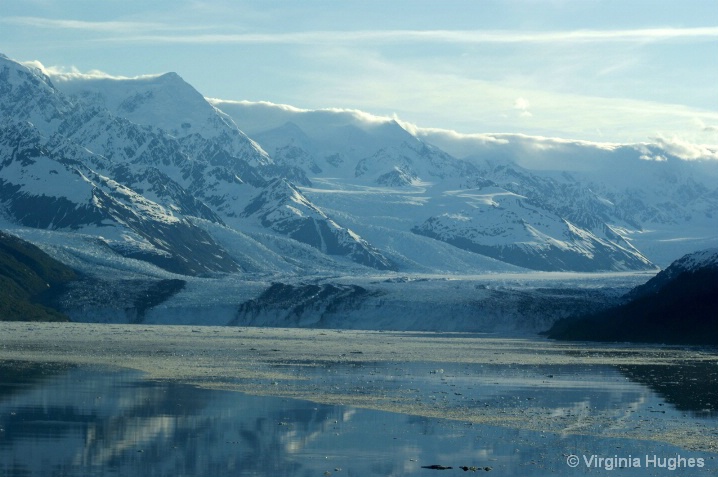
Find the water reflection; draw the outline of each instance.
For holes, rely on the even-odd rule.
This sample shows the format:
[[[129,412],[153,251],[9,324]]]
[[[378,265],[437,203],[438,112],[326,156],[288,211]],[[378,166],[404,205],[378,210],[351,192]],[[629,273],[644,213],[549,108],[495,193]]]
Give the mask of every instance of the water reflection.
[[[629,380],[612,365],[545,365],[465,364],[441,363],[440,368],[434,363],[358,363],[338,363],[302,368],[301,377],[308,378],[327,393],[362,395],[386,399],[407,398],[421,404],[448,408],[473,410],[480,407],[490,413],[512,413],[516,410],[545,409],[557,417],[585,414],[613,413],[617,420],[625,409],[636,409],[657,403],[658,399],[650,390]]]
[[[320,405],[306,401],[251,396],[240,393],[203,389],[177,383],[149,381],[134,371],[0,362],[0,475],[7,477],[32,476],[254,476],[383,475],[431,475],[432,471],[420,467],[435,464],[453,466],[452,472],[460,472],[459,466],[493,467],[498,475],[545,475],[548,471],[562,475],[584,474],[586,470],[566,467],[564,454],[577,449],[614,454],[616,447],[630,448],[634,455],[657,451],[656,443],[534,432],[338,406]],[[543,400],[553,411],[578,412],[586,403],[586,383],[577,377],[575,387],[565,386],[557,393],[538,393],[532,385],[533,381],[551,382],[544,370],[523,370],[505,378],[493,368],[471,369],[459,365],[434,373],[427,369],[380,367],[369,370],[371,393],[389,392],[391,388],[422,389],[421,396],[439,398],[447,388],[446,398],[477,406],[495,402],[508,407],[526,400]],[[601,399],[594,397],[588,407],[630,403],[646,398],[638,389],[617,394],[615,389]],[[351,379],[351,370],[331,368],[311,370],[325,381]],[[579,372],[569,367],[552,371],[569,374]],[[681,450],[664,445],[661,452],[674,453]]]
[[[661,396],[665,401],[680,411],[689,411],[691,415],[699,417],[718,418],[718,366],[713,362],[678,362],[671,366],[643,365],[623,365],[616,367],[631,380],[645,385]]]

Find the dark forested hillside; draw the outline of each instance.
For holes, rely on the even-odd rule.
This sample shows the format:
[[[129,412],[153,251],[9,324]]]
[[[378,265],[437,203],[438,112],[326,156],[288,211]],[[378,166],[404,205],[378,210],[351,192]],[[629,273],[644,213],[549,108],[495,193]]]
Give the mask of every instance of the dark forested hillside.
[[[607,341],[629,341],[686,344],[705,344],[718,345],[718,250],[713,249],[690,254],[678,260],[645,284],[637,287],[628,294],[629,302],[594,314],[558,321],[547,333],[550,338],[572,340]]]
[[[60,290],[63,285],[77,278],[74,271],[51,257],[35,246],[12,235],[0,231],[0,320],[9,321],[64,321],[68,319],[65,315],[46,305],[53,294]]]

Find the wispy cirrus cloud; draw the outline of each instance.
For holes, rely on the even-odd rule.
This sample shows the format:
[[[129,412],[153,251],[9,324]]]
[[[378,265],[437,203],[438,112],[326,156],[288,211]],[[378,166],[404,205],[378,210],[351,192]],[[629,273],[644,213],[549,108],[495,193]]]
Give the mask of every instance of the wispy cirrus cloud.
[[[522,29],[525,22],[509,20],[497,22],[443,5],[411,12],[396,22],[396,7],[366,10],[361,2],[335,10],[308,4],[274,7],[258,2],[160,0],[135,4],[129,9],[121,2],[88,16],[78,1],[73,8],[28,8],[21,2],[0,17],[0,35],[9,55],[83,67],[45,67],[55,80],[116,77],[102,71],[144,74],[148,64],[153,70],[178,71],[203,93],[220,97],[265,99],[312,108],[331,106],[363,109],[391,117],[394,113],[414,123],[441,126],[454,131],[511,132],[602,141],[636,142],[678,137],[691,143],[718,144],[718,114],[715,99],[716,62],[706,61],[718,45],[718,26],[705,26],[714,9],[677,12],[670,7],[644,18],[639,8],[629,5],[611,12],[579,2],[570,12],[556,10],[556,15],[543,15],[546,7],[525,4],[499,8],[532,20],[535,30]],[[610,18],[622,18],[621,26]],[[696,155],[683,147],[683,154]]]
[[[145,32],[192,31],[198,27],[173,25],[159,22],[129,21],[88,21],[69,19],[53,19],[40,17],[20,16],[0,18],[0,23],[43,29],[64,30],[71,30],[104,33],[134,33]]]
[[[511,77],[497,75],[497,79],[482,77],[487,67],[482,64],[477,68],[454,69],[420,62],[405,61],[401,58],[387,58],[378,54],[338,48],[336,52],[312,56],[314,62],[318,58],[341,74],[326,77],[319,75],[309,78],[302,92],[304,104],[327,104],[352,106],[375,112],[395,112],[414,123],[446,126],[457,131],[469,132],[522,132],[534,135],[544,135],[559,131],[572,138],[634,142],[678,131],[692,142],[716,143],[716,138],[709,137],[710,128],[705,125],[718,125],[718,111],[626,95],[613,97],[596,94],[594,89],[549,88],[545,81],[512,81]],[[585,75],[566,78],[582,85],[595,80],[579,69]],[[586,61],[600,64],[601,58],[595,56]],[[377,77],[391,79],[387,81],[377,81]]]
[[[258,33],[223,33],[172,35],[145,35],[123,38],[124,41],[140,41],[173,43],[204,44],[300,44],[353,43],[416,43],[420,42],[437,43],[472,44],[552,43],[605,42],[639,42],[683,40],[718,39],[718,27],[706,27],[702,28],[676,28],[616,30],[539,31],[535,32],[455,30],[360,30]]]
[[[499,30],[428,30],[406,29],[370,30],[326,30],[260,33],[256,32],[233,32],[235,26],[175,24],[167,24],[159,22],[125,21],[88,21],[69,19],[55,19],[27,16],[14,16],[0,19],[2,23],[45,29],[78,30],[111,33],[127,33],[158,32],[159,34],[127,36],[106,39],[123,41],[210,44],[308,44],[332,42],[337,43],[372,42],[427,42],[469,44],[596,42],[635,42],[700,39],[718,39],[718,27],[658,28],[601,30],[529,31]],[[197,30],[227,30],[229,33],[193,33]],[[186,32],[182,34],[163,34],[178,31]]]

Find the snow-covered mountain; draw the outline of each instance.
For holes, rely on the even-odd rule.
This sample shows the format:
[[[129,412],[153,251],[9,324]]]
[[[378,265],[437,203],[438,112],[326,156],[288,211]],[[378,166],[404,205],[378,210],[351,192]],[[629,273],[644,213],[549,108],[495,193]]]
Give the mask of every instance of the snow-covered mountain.
[[[416,233],[424,235],[522,267],[540,270],[581,270],[642,269],[651,267],[650,262],[632,247],[625,248],[613,241],[598,237],[589,231],[581,228],[550,211],[535,205],[526,198],[496,187],[488,187],[459,193],[473,201],[473,206],[458,213],[445,213],[430,218],[412,230]]]
[[[341,227],[302,195],[299,190],[285,179],[277,178],[269,183],[262,193],[251,201],[242,212],[242,217],[254,218],[262,225],[298,241],[311,245],[329,255],[345,255],[359,263],[382,270],[393,269],[394,265],[377,250],[350,230]]]
[[[683,275],[694,275],[709,272],[718,277],[718,248],[713,248],[699,251],[688,254],[673,262],[670,266],[663,270],[646,283],[635,288],[628,296],[635,298],[648,295],[659,292],[663,288]],[[716,283],[708,283],[700,284],[697,288],[704,286],[711,286],[715,287]],[[716,316],[718,316],[718,310],[715,310]]]
[[[0,171],[0,194],[4,207],[3,213],[12,221],[22,226],[55,230],[71,230],[78,233],[78,238],[90,236],[123,256],[146,260],[168,270],[183,274],[197,274],[211,272],[237,272],[239,268],[232,258],[204,231],[179,214],[151,200],[134,190],[92,169],[87,165],[105,160],[71,144],[57,142],[44,138],[28,124],[12,124],[5,122],[0,133],[0,154],[3,159]],[[189,209],[199,215],[205,211]],[[168,181],[166,188],[173,185]]]
[[[195,137],[199,137],[220,143],[225,151],[235,157],[244,159],[255,165],[267,164],[272,162],[266,153],[254,142],[238,129],[231,118],[209,104],[202,95],[175,73],[168,73],[157,76],[150,76],[133,79],[85,78],[73,81],[62,76],[54,81],[54,86],[72,99],[93,106],[105,108],[114,115],[128,119],[133,123],[160,128],[174,137],[183,139]]]
[[[396,120],[343,110],[307,111],[272,104],[208,100],[175,73],[129,79],[86,77],[79,75],[49,76],[42,71],[0,56],[0,192],[2,218],[8,227],[26,227],[54,231],[49,234],[24,233],[67,251],[68,237],[103,246],[122,257],[144,260],[172,272],[192,275],[217,273],[325,275],[338,272],[353,275],[393,272],[466,274],[529,269],[551,271],[608,271],[653,270],[682,245],[695,243],[685,236],[718,228],[712,213],[718,206],[718,189],[707,180],[715,164],[691,169],[687,163],[654,146],[603,148],[587,169],[580,155],[596,155],[595,146],[572,144],[569,152],[554,148],[560,159],[571,153],[579,167],[563,172],[528,167],[523,155],[532,151],[528,138],[519,149],[508,139],[490,142],[492,150],[477,148],[459,158],[452,144],[404,127]],[[608,171],[627,161],[642,180],[636,182]],[[539,157],[552,147],[535,148]],[[712,232],[704,240],[718,240]]]
[[[333,110],[309,111],[274,104],[211,100],[213,104],[229,114],[242,129],[247,130],[271,154],[304,169],[314,186],[302,188],[317,205],[330,208],[340,201],[342,210],[360,210],[360,205],[351,204],[347,190],[354,189],[351,197],[364,201],[368,189],[382,196],[393,195],[387,202],[414,205],[394,214],[413,218],[409,229],[493,257],[507,256],[516,263],[540,269],[604,270],[666,265],[686,251],[718,244],[718,216],[718,162],[687,152],[669,144],[614,145],[511,135],[479,135],[462,137],[433,130],[405,129],[393,119],[374,117],[361,112]],[[328,191],[345,191],[345,197],[339,200]],[[362,138],[357,144],[345,139],[350,136]],[[494,237],[496,243],[489,243],[487,237]]]
[[[196,218],[240,231],[247,221],[240,217],[247,206],[268,189],[278,175],[302,176],[301,172],[278,166],[224,114],[204,101],[203,97],[173,73],[150,79],[119,81],[60,82],[66,95],[41,71],[2,57],[0,61],[0,107],[3,151],[0,179],[4,215],[10,222],[24,226],[69,230],[104,242],[123,256],[146,259],[170,271],[188,274],[240,271],[239,265],[204,228],[195,225]],[[315,213],[313,224],[322,229],[321,238],[290,232],[302,228],[306,219],[301,213],[282,216],[281,226],[266,220],[258,222],[267,229],[295,241],[307,243],[329,254],[339,255],[371,267],[383,260],[367,261],[360,251],[372,249],[367,242],[309,203],[298,190],[289,187],[276,189],[273,196],[282,203],[298,198]],[[341,243],[341,246],[325,247],[325,243]],[[381,257],[374,249],[367,255]],[[305,265],[311,269],[314,261]]]
[[[657,138],[656,143],[627,145],[594,143],[504,134],[482,135],[461,138],[426,130],[421,136],[424,140],[432,142],[476,164],[484,177],[511,191],[542,203],[546,208],[576,224],[602,236],[601,228],[612,240],[620,235],[658,265],[666,266],[685,253],[718,245],[717,220],[715,213],[718,208],[718,163],[715,151],[708,147]]]

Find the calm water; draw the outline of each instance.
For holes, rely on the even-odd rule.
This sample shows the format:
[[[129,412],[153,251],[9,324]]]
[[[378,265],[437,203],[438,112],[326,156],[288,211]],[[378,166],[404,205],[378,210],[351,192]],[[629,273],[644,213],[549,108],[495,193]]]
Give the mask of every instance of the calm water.
[[[300,400],[251,396],[234,392],[211,390],[170,382],[149,381],[133,371],[11,362],[0,362],[0,476],[323,476],[477,475],[459,468],[475,466],[481,475],[715,475],[718,471],[717,455],[693,452],[654,442],[535,432],[339,406],[322,405]],[[452,400],[459,406],[493,406],[498,410],[537,400],[557,412],[581,412],[581,408],[635,408],[715,424],[713,387],[686,392],[687,381],[696,384],[703,371],[665,376],[657,369],[593,369],[594,384],[589,385],[579,370],[568,367],[550,371],[577,376],[575,381],[539,392],[530,384],[539,377],[550,383],[546,370],[515,370],[509,374],[484,366],[459,366],[436,369],[417,364],[404,367],[389,366],[358,370],[353,365],[305,370],[331,392],[333,384],[362,376],[356,392],[389,393],[403,387],[417,399]],[[588,468],[583,461],[575,469],[566,465],[568,454],[607,456],[640,456],[642,467],[610,471],[603,468]],[[704,467],[673,472],[666,468],[645,468],[644,456],[704,458]],[[454,468],[449,470],[432,470],[421,467],[435,464]],[[640,412],[626,418],[641,422]],[[664,382],[677,382],[673,389]]]

